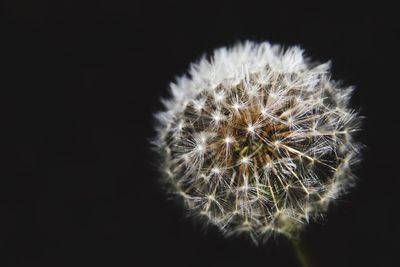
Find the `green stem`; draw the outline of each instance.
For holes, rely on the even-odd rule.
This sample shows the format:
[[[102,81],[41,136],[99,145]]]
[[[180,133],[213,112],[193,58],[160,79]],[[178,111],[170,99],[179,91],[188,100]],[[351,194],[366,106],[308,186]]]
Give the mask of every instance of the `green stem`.
[[[292,237],[288,237],[289,240],[292,245],[294,251],[296,255],[301,267],[312,267],[312,265],[310,262],[309,258],[307,257],[308,255],[305,250],[303,245],[301,243],[300,238],[291,236]]]

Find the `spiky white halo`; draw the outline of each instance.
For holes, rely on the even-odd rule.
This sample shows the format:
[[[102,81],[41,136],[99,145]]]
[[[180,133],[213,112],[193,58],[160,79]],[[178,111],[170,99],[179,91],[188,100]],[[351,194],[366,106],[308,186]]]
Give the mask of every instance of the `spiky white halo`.
[[[163,100],[165,111],[157,113],[157,135],[154,142],[162,157],[162,170],[171,193],[181,197],[191,215],[202,217],[228,235],[246,233],[256,242],[265,241],[271,233],[278,232],[289,234],[303,226],[311,218],[316,218],[324,212],[330,202],[338,197],[353,181],[352,166],[358,158],[358,145],[351,136],[357,129],[360,117],[348,106],[353,87],[341,88],[338,82],[331,81],[329,71],[330,63],[316,65],[303,55],[303,50],[298,47],[284,49],[277,45],[271,45],[267,42],[257,43],[247,41],[229,48],[218,48],[209,59],[205,57],[190,67],[189,76],[182,76],[170,85],[172,98]]]

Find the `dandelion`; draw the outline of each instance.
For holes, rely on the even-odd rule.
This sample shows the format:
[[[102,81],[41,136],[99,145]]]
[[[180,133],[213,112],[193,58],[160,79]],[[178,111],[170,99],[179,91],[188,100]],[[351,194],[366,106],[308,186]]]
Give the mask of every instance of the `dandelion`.
[[[318,219],[326,210],[331,202],[339,197],[354,181],[352,168],[359,158],[359,145],[354,139],[354,134],[359,128],[360,116],[348,106],[353,87],[342,88],[341,84],[330,79],[330,63],[316,64],[303,55],[303,50],[298,47],[285,48],[267,43],[244,42],[229,48],[216,49],[209,58],[204,57],[190,67],[189,74],[178,78],[176,82],[170,85],[172,97],[163,101],[165,110],[156,114],[157,122],[157,135],[153,142],[162,157],[162,168],[169,191],[183,200],[189,214],[216,226],[226,235],[244,235],[250,237],[257,244],[266,241],[272,234],[279,233],[292,236],[299,232],[311,219]]]

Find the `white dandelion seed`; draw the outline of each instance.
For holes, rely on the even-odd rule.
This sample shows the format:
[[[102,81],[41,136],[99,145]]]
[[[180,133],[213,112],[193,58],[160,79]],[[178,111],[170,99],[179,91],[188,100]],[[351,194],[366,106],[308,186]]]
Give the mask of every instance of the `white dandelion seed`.
[[[354,141],[353,134],[358,130],[360,118],[349,106],[349,99],[353,88],[340,88],[337,82],[330,80],[329,63],[316,65],[303,55],[303,51],[298,47],[290,47],[285,50],[279,46],[262,43],[247,42],[228,48],[216,49],[209,60],[204,58],[190,67],[189,76],[178,78],[176,83],[171,84],[172,98],[164,101],[165,111],[157,113],[157,135],[154,142],[163,159],[162,168],[170,191],[176,195],[183,196],[185,205],[193,216],[202,217],[219,228],[225,235],[242,234],[250,236],[256,243],[267,240],[271,233],[288,233],[302,228],[309,220],[320,217],[327,208],[330,202],[335,199],[351,185],[354,179],[352,167],[359,157],[359,144]]]

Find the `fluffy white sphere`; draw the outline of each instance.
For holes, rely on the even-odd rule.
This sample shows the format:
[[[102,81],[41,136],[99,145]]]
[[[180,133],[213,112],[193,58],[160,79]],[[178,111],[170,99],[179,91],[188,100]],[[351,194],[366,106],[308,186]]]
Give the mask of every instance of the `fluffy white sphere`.
[[[181,197],[191,215],[204,218],[210,223],[217,226],[227,235],[241,233],[248,234],[255,242],[264,241],[273,232],[291,234],[307,222],[324,212],[330,202],[346,189],[353,179],[351,167],[357,159],[359,146],[351,137],[358,128],[359,116],[347,106],[353,87],[344,88],[330,79],[329,63],[315,64],[303,55],[303,51],[298,47],[283,48],[267,43],[246,42],[229,48],[216,49],[209,58],[204,57],[190,67],[189,75],[178,78],[176,83],[170,85],[172,97],[163,101],[165,110],[156,114],[157,122],[157,137],[153,141],[162,157],[162,170],[169,191]]]

